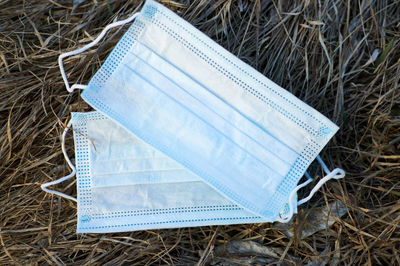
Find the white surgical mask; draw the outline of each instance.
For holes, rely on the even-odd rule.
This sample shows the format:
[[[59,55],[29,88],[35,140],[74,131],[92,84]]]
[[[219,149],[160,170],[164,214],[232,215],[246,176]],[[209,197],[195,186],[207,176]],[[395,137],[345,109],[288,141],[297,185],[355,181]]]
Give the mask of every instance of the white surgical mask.
[[[152,0],[147,0],[141,12],[126,20],[107,26],[99,37],[92,43],[82,48],[60,56],[60,67],[69,92],[76,88],[84,89],[82,96],[90,105],[153,147],[201,178],[227,198],[251,212],[270,221],[279,220],[279,214],[287,201],[291,201],[297,190],[296,185],[310,164],[339,128],[321,114],[234,56],[168,9]],[[135,21],[87,86],[76,84],[70,88],[61,64],[63,58],[83,51],[95,45],[105,34],[108,29],[128,22],[134,19]],[[335,169],[320,181],[344,177],[344,170]],[[291,218],[292,210],[290,203],[289,215],[285,221]]]
[[[77,180],[77,205],[78,209],[77,228],[78,233],[97,233],[151,229],[214,225],[222,224],[255,223],[269,222],[265,218],[259,217],[245,210],[204,183],[201,179],[161,153],[143,142],[109,119],[98,112],[74,113],[69,124],[74,129],[74,133],[76,170],[66,154],[64,145],[65,133],[63,137],[63,152],[73,171],[67,178],[72,177],[76,172]],[[74,200],[71,196],[60,193],[46,188],[67,179],[63,179],[43,185],[44,190]],[[282,217],[288,214],[289,208],[287,207],[281,213]],[[293,210],[297,209],[296,197],[293,199]]]

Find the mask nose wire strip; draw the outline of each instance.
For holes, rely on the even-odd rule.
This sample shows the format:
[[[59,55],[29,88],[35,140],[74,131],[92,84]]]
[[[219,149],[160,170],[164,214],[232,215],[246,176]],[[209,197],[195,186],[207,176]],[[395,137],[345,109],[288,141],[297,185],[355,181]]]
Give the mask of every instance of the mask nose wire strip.
[[[299,206],[310,200],[313,196],[325,183],[331,179],[339,179],[344,178],[345,174],[344,170],[337,168],[332,171],[329,171],[328,167],[326,165],[319,156],[317,156],[317,160],[321,165],[323,169],[326,174],[326,176],[321,179],[314,187],[311,191],[309,195],[305,198],[299,201],[297,205]],[[287,216],[283,218],[279,217],[277,217],[276,221],[283,223],[287,223],[292,218],[293,214],[293,209],[292,204],[298,190],[310,183],[313,179],[309,179],[303,183],[299,185],[290,193],[289,198],[288,207],[289,205],[289,211]]]
[[[42,184],[41,187],[42,190],[48,193],[54,194],[74,201],[77,202],[77,199],[71,196],[64,193],[49,189],[47,187],[55,185],[65,181],[73,177],[76,173],[76,169],[69,158],[65,148],[65,137],[68,131],[68,130],[72,123],[72,121],[70,120],[62,135],[62,150],[64,157],[72,171],[70,174],[59,179],[46,183]]]
[[[88,86],[87,85],[79,84],[73,84],[71,88],[70,86],[64,69],[63,63],[63,59],[67,57],[75,55],[83,52],[91,48],[97,44],[105,35],[107,31],[115,27],[119,27],[120,26],[128,23],[134,20],[140,13],[135,13],[135,14],[128,18],[124,20],[118,21],[110,24],[105,27],[97,38],[91,42],[81,48],[68,52],[61,54],[58,59],[59,66],[61,74],[68,92],[73,92],[73,90],[78,89],[84,89]]]

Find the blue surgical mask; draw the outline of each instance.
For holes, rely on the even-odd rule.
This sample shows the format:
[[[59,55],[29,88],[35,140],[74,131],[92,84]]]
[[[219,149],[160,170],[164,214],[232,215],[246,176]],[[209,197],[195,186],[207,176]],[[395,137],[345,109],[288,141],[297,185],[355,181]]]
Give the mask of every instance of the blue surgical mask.
[[[78,216],[77,221],[77,233],[99,233],[142,230],[149,229],[172,228],[213,225],[222,225],[269,222],[266,219],[252,214],[225,197],[203,182],[201,178],[195,175],[177,163],[143,142],[114,122],[97,111],[87,113],[73,113],[72,118],[69,124],[74,130],[75,154],[76,169],[66,154],[64,145],[65,133],[63,137],[63,151],[74,172],[66,178],[72,177],[76,172],[77,180],[77,199],[62,193],[47,189],[49,185],[44,183],[43,187],[46,191],[77,201]],[[288,213],[289,208],[286,207],[280,214],[285,217]],[[58,181],[52,182],[51,186],[67,179],[63,178]],[[294,198],[293,209],[297,210],[297,202]]]
[[[291,201],[298,188],[297,184],[309,166],[338,129],[330,120],[234,56],[168,9],[152,0],[147,0],[140,13],[129,19],[107,26],[99,37],[92,43],[78,50],[60,56],[60,66],[68,90],[79,88],[84,89],[82,96],[87,103],[151,146],[187,169],[224,196],[255,215],[270,221],[280,220],[279,214],[286,202]],[[62,59],[90,48],[103,37],[108,29],[129,22],[135,18],[134,22],[87,86],[76,84],[70,88],[62,68]],[[333,178],[339,179],[345,175],[342,169],[336,169],[328,172],[323,181]],[[290,219],[293,212],[291,207],[288,216],[284,221]]]

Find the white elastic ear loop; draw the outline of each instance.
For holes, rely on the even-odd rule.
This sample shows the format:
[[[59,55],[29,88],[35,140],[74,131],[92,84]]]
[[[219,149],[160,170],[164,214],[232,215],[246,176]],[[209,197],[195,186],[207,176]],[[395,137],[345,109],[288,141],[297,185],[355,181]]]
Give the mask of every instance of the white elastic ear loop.
[[[322,167],[325,173],[328,175],[330,172],[329,168],[328,168],[319,155],[316,157],[316,158],[319,163]]]
[[[135,14],[128,18],[124,20],[118,21],[110,24],[105,27],[97,38],[83,47],[72,51],[61,54],[58,59],[59,66],[61,74],[68,92],[71,92],[76,89],[84,89],[88,86],[87,85],[79,84],[74,84],[70,88],[69,83],[64,69],[62,60],[67,57],[81,53],[89,49],[94,46],[104,37],[108,30],[112,28],[120,26],[130,22],[136,18],[140,13],[135,13]]]
[[[340,179],[344,177],[345,175],[345,171],[339,168],[336,168],[319,181],[314,187],[310,193],[307,197],[303,199],[298,202],[298,206],[305,203],[305,202],[309,201],[312,197],[323,185],[324,184],[331,179]]]
[[[329,171],[328,167],[326,165],[319,156],[317,156],[317,160],[321,165],[323,169],[326,174],[326,176],[319,181],[314,187],[310,193],[307,197],[299,201],[297,205],[299,206],[310,200],[315,193],[328,181],[331,179],[339,179],[344,178],[345,174],[344,170],[337,168],[332,171]],[[298,190],[310,183],[313,179],[309,179],[303,183],[299,185],[290,193],[289,198],[289,212],[287,216],[287,217],[282,218],[278,217],[276,220],[279,222],[283,223],[287,223],[292,218],[293,214],[293,209],[292,204]]]
[[[62,135],[62,151],[67,162],[72,171],[70,174],[61,178],[51,182],[45,183],[41,185],[41,189],[48,193],[54,194],[74,201],[77,202],[77,199],[71,196],[64,193],[53,190],[48,189],[47,187],[55,185],[65,181],[69,179],[74,176],[75,176],[76,172],[76,168],[75,167],[70,160],[66,151],[65,146],[65,137],[68,131],[68,130],[72,123],[72,120],[70,120]]]
[[[306,172],[305,173],[306,178],[307,176],[307,181],[306,181],[299,185],[290,193],[288,202],[289,210],[288,214],[284,217],[280,216],[282,215],[280,213],[279,216],[276,220],[279,222],[283,223],[287,223],[292,217],[294,213],[293,208],[293,201],[296,201],[297,191],[306,186],[313,181],[313,180],[310,175]]]

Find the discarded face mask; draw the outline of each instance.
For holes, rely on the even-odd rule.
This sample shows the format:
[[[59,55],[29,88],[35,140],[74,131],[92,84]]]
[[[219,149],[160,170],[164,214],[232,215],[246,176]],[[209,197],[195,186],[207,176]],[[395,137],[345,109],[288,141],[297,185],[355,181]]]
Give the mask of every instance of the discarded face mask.
[[[76,168],[71,162],[66,153],[64,141],[68,128],[66,128],[62,141],[63,153],[73,172],[64,178],[42,185],[45,191],[70,199],[77,201],[78,216],[77,233],[97,233],[129,231],[152,229],[235,224],[268,222],[267,219],[257,216],[247,211],[217,192],[200,178],[129,133],[122,127],[98,112],[89,113],[73,113],[68,126],[72,126],[74,133]],[[47,187],[64,181],[77,174],[77,199],[63,193],[48,189]],[[288,215],[288,206],[281,213],[282,218]],[[296,196],[293,200],[293,209],[297,211],[297,201]]]
[[[291,201],[298,188],[297,184],[311,163],[339,128],[321,114],[231,54],[191,25],[162,5],[151,0],[147,0],[141,11],[130,18],[107,26],[96,40],[78,50],[61,55],[59,61],[62,74],[68,90],[83,89],[82,97],[90,105],[153,147],[201,178],[227,198],[251,212],[270,221],[288,221],[294,212],[289,203],[289,216],[284,220],[278,216],[287,201]],[[134,19],[133,23],[87,86],[76,84],[70,87],[62,66],[63,58],[82,52],[94,46],[105,34],[108,29],[127,23]],[[325,167],[327,175],[315,186],[313,193],[324,182],[332,178],[338,179],[344,177],[344,171],[337,168],[331,172]]]

